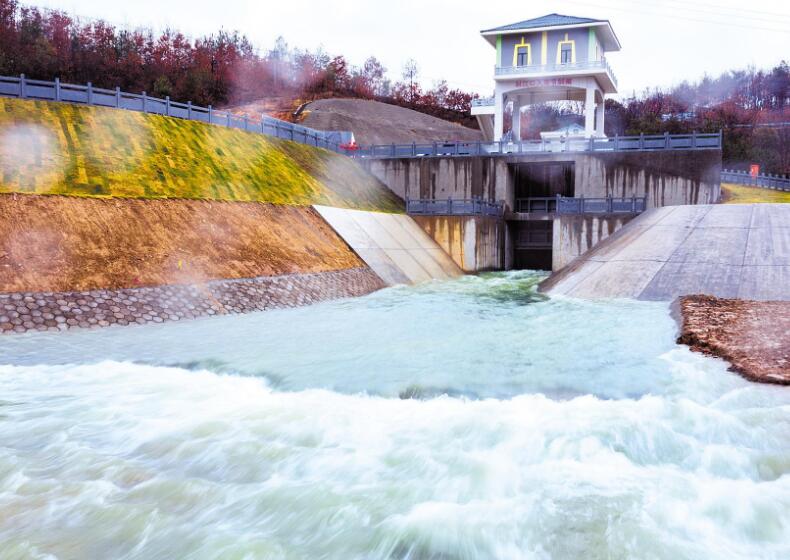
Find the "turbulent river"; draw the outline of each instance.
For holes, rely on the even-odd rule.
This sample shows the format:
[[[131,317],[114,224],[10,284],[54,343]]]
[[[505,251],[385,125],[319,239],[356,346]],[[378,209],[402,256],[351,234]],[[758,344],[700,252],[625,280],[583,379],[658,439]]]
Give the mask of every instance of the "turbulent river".
[[[400,559],[535,558],[581,559],[790,558],[790,388],[752,384],[727,371],[727,364],[675,345],[676,327],[666,304],[545,299],[535,293],[535,273],[507,273],[384,290],[369,296],[297,309],[159,325],[0,337],[0,558],[129,559],[179,558]]]

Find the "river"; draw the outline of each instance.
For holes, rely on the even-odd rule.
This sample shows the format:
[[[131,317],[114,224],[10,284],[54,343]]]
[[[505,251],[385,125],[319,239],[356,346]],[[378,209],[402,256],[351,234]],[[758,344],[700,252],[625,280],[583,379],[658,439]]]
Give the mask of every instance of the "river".
[[[752,384],[727,371],[727,364],[675,345],[676,327],[666,304],[628,301],[593,302],[537,295],[538,274],[518,271],[384,290],[361,298],[328,302],[310,307],[164,324],[0,337],[0,558],[125,559],[179,558],[398,559],[536,558],[577,559],[790,558],[790,388]]]

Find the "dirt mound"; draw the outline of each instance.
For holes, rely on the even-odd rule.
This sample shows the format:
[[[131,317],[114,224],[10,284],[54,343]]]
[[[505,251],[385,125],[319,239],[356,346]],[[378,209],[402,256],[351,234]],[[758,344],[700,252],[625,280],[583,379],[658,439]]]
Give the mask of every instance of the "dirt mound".
[[[124,288],[170,284],[192,284],[214,279],[249,278],[284,274],[335,271],[363,266],[362,262],[312,208],[283,206],[251,202],[228,202],[185,200],[100,199],[95,198],[0,194],[0,285],[0,292],[78,291],[101,288]]]
[[[472,141],[483,141],[482,131],[475,130],[409,109],[376,101],[355,99],[324,99],[309,103],[304,110],[306,115],[302,123],[305,126],[320,130],[349,130],[353,132],[359,145],[422,142],[441,142],[449,140]]]

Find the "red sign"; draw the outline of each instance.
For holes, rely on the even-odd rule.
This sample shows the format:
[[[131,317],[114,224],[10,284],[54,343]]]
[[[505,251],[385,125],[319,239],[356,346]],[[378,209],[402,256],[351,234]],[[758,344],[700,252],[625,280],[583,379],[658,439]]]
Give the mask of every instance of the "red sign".
[[[750,174],[753,178],[758,176],[760,171],[760,167],[759,164],[753,164],[751,165],[750,166]]]
[[[551,79],[541,79],[521,80],[517,80],[515,84],[518,87],[528,87],[551,86],[568,86],[572,85],[572,78],[553,78]]]

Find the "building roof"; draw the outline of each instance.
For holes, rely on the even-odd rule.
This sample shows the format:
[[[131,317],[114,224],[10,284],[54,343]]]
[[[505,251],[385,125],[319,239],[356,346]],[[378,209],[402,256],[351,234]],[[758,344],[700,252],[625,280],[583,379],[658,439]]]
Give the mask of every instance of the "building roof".
[[[620,44],[608,20],[587,18],[552,13],[544,16],[489,29],[484,30],[480,32],[487,41],[495,46],[497,35],[517,33],[524,31],[534,32],[552,29],[562,29],[578,27],[596,27],[602,42],[605,51],[620,51]]]
[[[588,18],[583,18],[572,16],[568,16],[554,13],[540,17],[494,28],[481,31],[481,33],[514,31],[559,26],[585,24],[589,23],[602,22],[607,20],[599,20]]]

